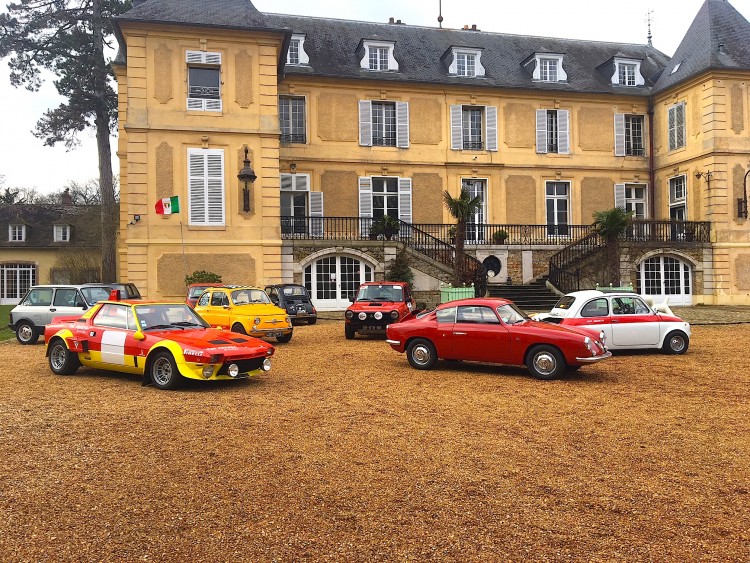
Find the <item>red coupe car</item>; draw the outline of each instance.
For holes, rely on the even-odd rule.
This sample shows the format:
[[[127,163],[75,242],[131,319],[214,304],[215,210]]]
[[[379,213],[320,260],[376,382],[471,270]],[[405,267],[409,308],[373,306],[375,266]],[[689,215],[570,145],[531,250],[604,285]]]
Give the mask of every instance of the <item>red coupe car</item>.
[[[532,320],[510,301],[498,298],[471,298],[441,304],[434,310],[413,315],[401,322],[387,325],[387,341],[395,351],[406,353],[409,362],[415,369],[431,369],[438,359],[473,361],[526,366],[530,374],[539,379],[549,380],[561,376],[567,368],[574,369],[612,356],[605,346],[603,334],[588,329],[572,328]]]

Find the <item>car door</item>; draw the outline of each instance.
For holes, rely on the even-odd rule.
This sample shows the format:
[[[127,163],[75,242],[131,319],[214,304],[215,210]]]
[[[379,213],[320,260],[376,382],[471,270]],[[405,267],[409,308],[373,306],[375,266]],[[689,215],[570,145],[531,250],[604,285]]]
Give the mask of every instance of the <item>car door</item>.
[[[82,296],[76,288],[56,288],[54,294],[52,306],[50,309],[51,316],[50,323],[53,317],[61,316],[72,316],[82,314],[86,307],[85,301]]]
[[[54,314],[50,309],[52,308],[52,302],[54,294],[54,288],[50,287],[39,287],[37,288],[32,288],[24,299],[19,305],[20,311],[15,316],[19,318],[25,318],[30,320],[38,327],[42,327],[49,324]]]
[[[503,363],[507,361],[510,348],[510,338],[509,331],[501,322],[491,307],[485,306],[466,305],[458,307],[456,321],[453,330],[453,358],[458,359],[497,363]]]
[[[90,358],[90,365],[97,368],[131,373],[142,373],[143,369],[142,360],[140,366],[137,358],[139,345],[134,336],[136,326],[132,308],[127,304],[105,303],[99,309],[93,318],[88,331],[87,340],[88,351]]]
[[[588,301],[581,307],[580,311],[575,319],[570,320],[575,322],[565,323],[571,326],[581,327],[604,331],[607,342],[612,342],[612,319],[609,299],[605,297],[598,297]]]
[[[658,345],[660,328],[658,316],[637,296],[620,296],[612,298],[612,343],[617,347],[652,347]]]
[[[230,329],[232,322],[232,306],[230,303],[229,297],[225,291],[214,291],[211,296],[210,313],[212,320],[209,321],[212,326]]]

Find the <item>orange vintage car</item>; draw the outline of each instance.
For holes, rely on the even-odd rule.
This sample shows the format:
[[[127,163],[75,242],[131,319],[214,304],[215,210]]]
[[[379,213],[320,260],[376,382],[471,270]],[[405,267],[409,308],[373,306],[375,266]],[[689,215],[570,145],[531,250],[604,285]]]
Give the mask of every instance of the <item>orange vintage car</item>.
[[[252,337],[212,328],[185,303],[172,303],[108,300],[100,302],[79,317],[57,317],[45,329],[46,352],[52,372],[62,375],[73,374],[82,366],[140,375],[145,383],[151,383],[159,389],[173,389],[179,386],[183,379],[214,380],[247,378],[270,370],[274,347],[270,344]]]

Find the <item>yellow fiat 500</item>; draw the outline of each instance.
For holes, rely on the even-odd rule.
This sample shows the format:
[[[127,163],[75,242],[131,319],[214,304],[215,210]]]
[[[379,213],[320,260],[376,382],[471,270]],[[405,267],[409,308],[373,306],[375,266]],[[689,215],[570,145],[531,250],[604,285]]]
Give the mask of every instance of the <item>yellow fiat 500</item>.
[[[274,338],[281,343],[289,342],[293,334],[293,329],[291,321],[285,310],[274,305],[266,293],[261,289],[253,287],[238,286],[208,287],[198,300],[195,310],[202,318],[212,326],[228,329],[235,332],[261,338]]]

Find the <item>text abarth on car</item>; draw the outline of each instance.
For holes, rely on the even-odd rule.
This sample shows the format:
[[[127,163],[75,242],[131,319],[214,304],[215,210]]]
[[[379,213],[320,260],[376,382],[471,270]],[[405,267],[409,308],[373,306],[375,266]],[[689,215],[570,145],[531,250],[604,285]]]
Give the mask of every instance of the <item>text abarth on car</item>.
[[[550,312],[537,314],[537,319],[573,327],[582,327],[603,330],[607,338],[607,345],[610,350],[635,349],[661,349],[668,354],[683,354],[688,350],[691,333],[690,324],[674,315],[667,305],[651,307],[641,295],[628,292],[604,292],[597,290],[586,290],[570,293],[562,297]]]
[[[248,334],[255,337],[274,338],[281,343],[289,342],[292,338],[293,330],[291,319],[284,310],[273,304],[267,294],[261,289],[253,287],[239,286],[226,286],[206,289],[199,299],[195,311],[212,326],[223,328],[242,334]]]
[[[365,334],[385,334],[386,328],[389,324],[398,322],[415,310],[416,306],[411,294],[409,284],[402,282],[367,282],[360,285],[356,296],[352,298],[353,303],[347,309],[345,313],[345,339],[353,339],[356,333]]]
[[[139,301],[102,301],[78,318],[58,317],[45,329],[46,352],[51,370],[57,374],[70,375],[82,366],[140,375],[160,389],[172,389],[177,387],[183,378],[202,380],[214,380],[246,378],[271,369],[270,358],[274,352],[274,346],[260,340],[209,327],[189,306],[183,303],[154,303]]]
[[[602,339],[602,335],[586,329],[575,329],[532,320],[509,300],[495,298],[473,298],[448,302],[440,305],[434,310],[410,317],[387,328],[387,341],[395,351],[406,352],[409,363],[416,369],[431,369],[439,358],[454,361],[462,360],[526,366],[530,374],[539,379],[553,379],[562,375],[566,368],[576,369],[583,365],[597,362],[611,356]]]

